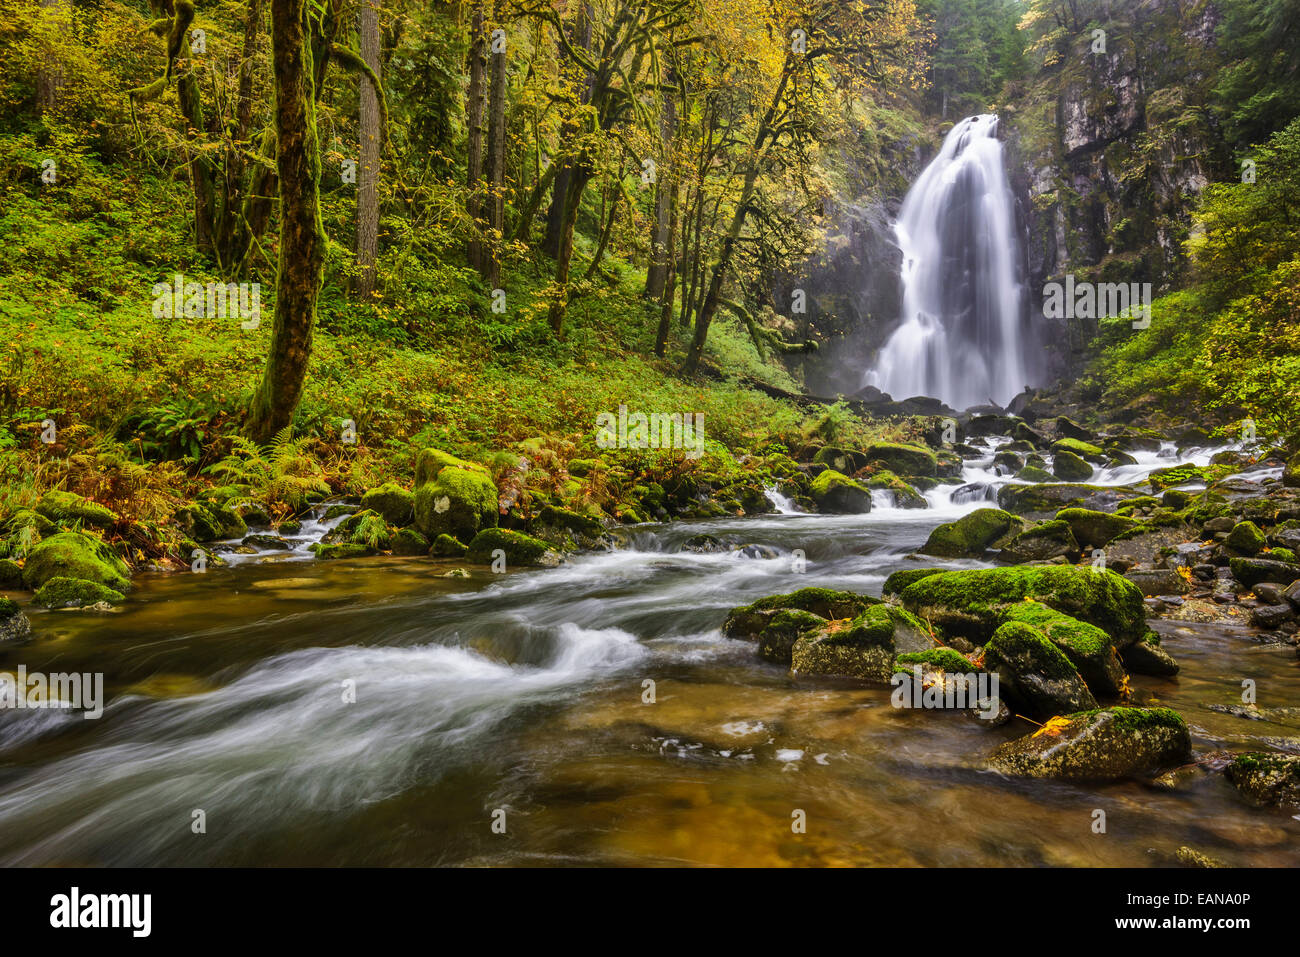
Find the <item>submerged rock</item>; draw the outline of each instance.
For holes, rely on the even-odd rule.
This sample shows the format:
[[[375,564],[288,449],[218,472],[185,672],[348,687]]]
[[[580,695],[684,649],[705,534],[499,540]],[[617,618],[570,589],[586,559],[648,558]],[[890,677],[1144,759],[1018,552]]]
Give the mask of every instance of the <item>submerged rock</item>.
[[[1118,707],[1084,712],[1056,718],[1032,734],[1004,744],[995,750],[990,760],[991,767],[1006,774],[1077,781],[1100,781],[1121,779],[1187,763],[1191,753],[1190,735],[1183,719],[1173,710],[1162,708],[1150,709]]]
[[[1282,807],[1300,807],[1300,756],[1265,752],[1247,752],[1236,756],[1224,770],[1228,779],[1239,791],[1258,804]]]
[[[1126,648],[1121,656],[1125,667],[1132,673],[1144,675],[1167,677],[1175,675],[1181,670],[1178,663],[1158,642],[1158,635],[1151,631],[1144,639]]]

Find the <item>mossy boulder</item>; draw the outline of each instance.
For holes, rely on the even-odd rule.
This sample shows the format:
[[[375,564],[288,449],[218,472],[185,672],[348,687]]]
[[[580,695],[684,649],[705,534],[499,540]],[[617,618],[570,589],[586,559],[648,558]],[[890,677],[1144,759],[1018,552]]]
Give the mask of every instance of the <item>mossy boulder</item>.
[[[196,502],[177,510],[176,516],[190,537],[197,542],[207,542],[234,539],[241,539],[248,534],[248,526],[242,517],[231,508],[211,502]]]
[[[1005,606],[1003,621],[1027,624],[1038,630],[1061,651],[1095,694],[1111,697],[1119,696],[1124,685],[1125,671],[1110,636],[1099,627],[1066,614],[1037,601],[1022,601]]]
[[[979,671],[972,661],[954,649],[947,647],[939,647],[913,652],[906,652],[898,655],[894,662],[893,673],[914,673],[915,666],[920,665],[924,671],[940,671],[950,674],[961,674],[974,673]]]
[[[418,487],[434,480],[444,468],[453,468],[473,472],[490,477],[490,472],[485,466],[462,459],[437,449],[427,448],[417,453],[414,485]]]
[[[278,535],[257,533],[245,536],[242,541],[242,545],[265,550],[291,550],[291,545]]]
[[[1267,546],[1265,535],[1253,521],[1243,521],[1238,523],[1232,528],[1224,542],[1227,547],[1240,554],[1247,556],[1255,556]]]
[[[766,619],[764,626],[757,636],[759,656],[773,663],[790,665],[792,660],[792,648],[801,637],[827,624],[826,619],[812,613],[796,609],[784,609],[776,612]]]
[[[60,524],[66,524],[77,521],[87,525],[104,528],[119,520],[118,515],[103,505],[91,501],[79,495],[66,491],[52,490],[45,493],[33,508],[36,512],[52,522]]]
[[[1011,538],[1002,548],[1000,558],[1015,563],[1023,563],[1048,560],[1065,557],[1073,560],[1079,556],[1081,549],[1068,522],[1053,520],[1028,527]]]
[[[915,652],[932,648],[935,644],[926,625],[900,607],[883,603],[870,606],[853,618],[830,621],[799,635],[791,650],[792,672],[802,675],[833,675],[887,682],[893,673],[893,662],[899,652]]]
[[[23,572],[23,582],[29,589],[36,590],[52,578],[63,577],[80,579],[96,583],[118,591],[126,591],[129,587],[129,566],[103,542],[79,532],[61,532],[43,540],[32,548],[27,557]]]
[[[126,599],[121,592],[97,583],[69,577],[55,577],[50,579],[35,592],[33,603],[43,608],[56,609],[86,607],[102,603],[119,604]]]
[[[1281,479],[1284,486],[1290,488],[1300,488],[1300,450],[1295,453],[1286,460]]]
[[[343,520],[321,540],[327,544],[343,543],[360,545],[372,551],[388,550],[392,539],[392,532],[387,523],[381,515],[369,508],[354,513]]]
[[[1116,707],[1081,712],[1057,718],[1030,735],[1001,745],[993,753],[990,763],[995,770],[1011,775],[1074,781],[1111,781],[1142,775],[1186,763],[1191,757],[1190,733],[1181,716],[1169,709]]]
[[[893,473],[888,471],[882,471],[865,480],[868,488],[886,491],[892,495],[895,507],[908,509],[929,508],[929,503],[925,498],[916,488]]]
[[[1156,632],[1149,632],[1144,638],[1125,649],[1122,655],[1123,664],[1130,672],[1138,674],[1163,677],[1170,677],[1179,673],[1180,667],[1176,659],[1160,646]]]
[[[362,496],[360,505],[362,510],[370,510],[378,514],[389,524],[398,527],[408,525],[412,521],[414,504],[414,494],[393,482],[389,482],[369,490]]]
[[[32,527],[39,538],[56,530],[55,523],[32,509],[19,509],[5,519],[3,527],[7,532],[15,533],[25,528]]]
[[[32,634],[30,621],[23,612],[18,604],[11,599],[4,597],[0,597],[0,644],[9,641],[24,641],[30,638]]]
[[[589,539],[598,538],[604,531],[602,524],[595,518],[570,509],[547,505],[537,515],[536,524],[544,528],[562,530]]]
[[[1149,476],[1148,480],[1154,490],[1159,491],[1175,486],[1207,481],[1207,471],[1202,467],[1190,464],[1182,464],[1153,471]]]
[[[498,490],[485,470],[469,469],[444,464],[438,468],[434,478],[418,486],[414,498],[414,522],[419,531],[431,539],[442,533],[450,534],[464,542],[468,542],[482,530],[496,527],[498,520]]]
[[[780,611],[791,610],[805,611],[826,620],[833,620],[854,617],[871,605],[878,604],[879,600],[850,592],[818,587],[808,587],[794,592],[764,597],[748,605],[732,609],[723,625],[722,632],[729,638],[753,640],[765,628],[772,617]]]
[[[431,548],[430,554],[436,557],[446,557],[455,558],[464,556],[468,548],[454,537],[445,533],[438,535]]]
[[[999,674],[999,681],[1006,698],[1035,715],[1047,717],[1094,708],[1098,705],[1089,689],[1068,658],[1038,629],[1024,622],[1011,620],[999,626],[985,646],[983,663],[984,669]]]
[[[998,491],[998,503],[1001,508],[1017,514],[1054,513],[1064,508],[1077,507],[1102,510],[1116,507],[1122,500],[1137,497],[1138,493],[1126,489],[1075,482],[1025,485],[1008,483]]]
[[[415,528],[402,528],[392,535],[391,552],[397,556],[407,556],[428,555],[430,548],[430,541]]]
[[[887,470],[900,475],[935,476],[939,459],[934,452],[924,447],[910,444],[881,442],[869,445],[862,451],[868,462],[881,462]]]
[[[1120,535],[1133,529],[1138,523],[1132,517],[1085,508],[1067,508],[1057,512],[1055,518],[1068,523],[1075,538],[1081,547],[1092,548],[1103,547]]]
[[[1247,588],[1253,588],[1256,584],[1269,583],[1287,585],[1300,578],[1300,567],[1293,563],[1266,558],[1256,558],[1233,557],[1229,561],[1229,566],[1234,578]]]
[[[1049,472],[1043,468],[1033,465],[1026,465],[1014,474],[1014,478],[1019,481],[1030,483],[1049,483],[1053,482],[1055,477]]]
[[[855,514],[866,513],[871,510],[872,502],[871,492],[867,487],[835,470],[828,468],[817,475],[810,485],[810,494],[821,512],[843,514]]]
[[[868,459],[860,452],[833,446],[827,446],[818,450],[811,461],[824,465],[828,468],[846,474],[855,472],[867,465]]]
[[[953,558],[982,556],[988,547],[1014,527],[1018,527],[1022,522],[1017,517],[999,509],[980,508],[953,522],[940,525],[931,532],[924,546],[919,550],[922,554]]]
[[[1091,477],[1094,470],[1092,466],[1079,456],[1067,450],[1063,449],[1055,452],[1052,463],[1052,472],[1055,477],[1066,482],[1080,482],[1085,481]]]
[[[1236,756],[1225,769],[1226,777],[1239,791],[1258,804],[1290,808],[1300,808],[1300,756],[1287,754],[1259,752],[1247,752]]]
[[[319,560],[334,560],[360,557],[372,554],[372,550],[363,544],[346,542],[328,543],[321,542],[310,545],[308,550],[313,552]]]
[[[892,573],[887,577],[882,587],[882,595],[897,595],[910,584],[930,575],[942,573],[948,569],[941,568],[909,568]]]
[[[0,559],[0,589],[9,590],[15,590],[23,587],[22,574],[22,569],[16,562],[10,559]]]
[[[1074,438],[1062,438],[1052,443],[1051,452],[1055,455],[1066,453],[1084,460],[1094,460],[1100,463],[1104,462],[1107,456],[1102,448],[1089,442]]]
[[[520,532],[497,528],[480,531],[469,544],[466,555],[468,561],[485,564],[490,564],[496,560],[498,551],[503,556],[507,566],[551,566],[558,564],[559,556],[548,543]]]
[[[1006,618],[1007,607],[1030,598],[1074,618],[1093,624],[1109,635],[1117,650],[1141,640],[1146,633],[1144,597],[1140,588],[1114,572],[1089,566],[1019,566],[989,569],[951,571],[923,578],[904,588],[900,597],[907,609],[938,626],[983,643]]]

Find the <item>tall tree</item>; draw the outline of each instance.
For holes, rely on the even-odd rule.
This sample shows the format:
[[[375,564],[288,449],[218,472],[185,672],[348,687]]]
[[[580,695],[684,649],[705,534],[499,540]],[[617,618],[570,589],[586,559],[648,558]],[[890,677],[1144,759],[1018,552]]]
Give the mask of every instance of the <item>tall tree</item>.
[[[490,45],[490,73],[487,136],[487,151],[485,175],[487,180],[486,225],[490,233],[489,244],[482,257],[480,272],[490,289],[500,286],[502,241],[504,233],[506,144],[507,55],[504,32],[504,2],[495,0],[493,14],[494,29],[503,31]]]
[[[272,57],[275,94],[274,120],[277,143],[277,170],[280,186],[280,228],[279,263],[271,347],[263,377],[252,401],[247,431],[256,440],[265,442],[289,424],[301,397],[311,351],[317,300],[323,276],[325,237],[321,224],[319,194],[321,167],[315,107],[315,70],[320,61],[313,62],[314,47],[308,43],[307,0],[271,0]]]
[[[467,260],[472,267],[481,271],[484,260],[484,248],[481,240],[483,159],[484,110],[487,90],[484,82],[487,44],[484,32],[483,0],[476,0],[471,11],[471,42],[469,54],[469,82],[467,94],[466,117],[468,135],[467,150],[467,211],[472,232],[467,247]]]
[[[368,77],[361,81],[359,101],[360,159],[356,244],[357,278],[356,293],[367,299],[374,291],[376,278],[376,261],[378,248],[380,152],[381,138],[378,87]],[[380,48],[380,0],[361,0],[359,19],[360,56],[377,80],[381,75]]]

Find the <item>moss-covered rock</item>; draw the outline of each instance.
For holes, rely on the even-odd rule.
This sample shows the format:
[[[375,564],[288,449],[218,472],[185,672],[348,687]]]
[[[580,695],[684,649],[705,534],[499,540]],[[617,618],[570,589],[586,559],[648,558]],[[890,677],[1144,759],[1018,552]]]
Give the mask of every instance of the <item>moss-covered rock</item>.
[[[197,542],[208,542],[222,540],[241,539],[248,534],[248,526],[242,517],[231,508],[211,502],[196,502],[177,510],[176,517],[190,537]]]
[[[326,544],[334,544],[339,543],[360,545],[371,551],[387,550],[391,546],[392,532],[382,516],[369,508],[354,513],[343,520],[321,540]]]
[[[865,466],[868,460],[862,453],[834,446],[827,446],[818,450],[811,461],[824,465],[828,468],[842,473],[849,474],[857,471]]]
[[[471,562],[491,564],[500,552],[508,566],[551,566],[558,564],[559,556],[546,542],[519,532],[497,528],[480,531],[469,544],[466,556]]]
[[[929,504],[925,498],[916,488],[893,473],[888,471],[882,471],[867,479],[866,484],[868,488],[886,491],[892,495],[895,507],[907,509],[928,508]]]
[[[1291,456],[1287,460],[1282,473],[1282,482],[1285,487],[1292,488],[1300,488],[1300,451],[1298,451]]]
[[[325,560],[335,560],[365,556],[372,553],[371,549],[362,544],[344,542],[334,543],[319,542],[309,546],[309,551],[313,552],[318,559]]]
[[[947,570],[942,568],[910,568],[895,572],[888,576],[883,584],[882,595],[896,595],[901,593],[903,589],[914,582],[930,575],[942,573]]]
[[[1300,756],[1265,752],[1249,752],[1238,755],[1224,770],[1229,781],[1242,793],[1258,804],[1291,808],[1300,807]]]
[[[1010,484],[1003,486],[998,492],[998,504],[1005,510],[1018,514],[1053,513],[1068,507],[1080,507],[1102,510],[1115,507],[1125,499],[1137,497],[1138,493],[1126,489],[1073,482],[1064,483],[1024,485]]]
[[[881,442],[869,445],[864,450],[864,455],[869,462],[881,462],[888,470],[900,475],[932,476],[936,474],[938,460],[936,454],[928,448],[910,444]]]
[[[932,531],[925,544],[919,551],[924,554],[942,557],[980,557],[993,542],[1022,523],[1017,517],[999,509],[983,508],[974,511],[953,522],[940,525]]]
[[[1023,563],[1061,558],[1077,559],[1081,550],[1068,522],[1054,520],[1040,523],[1025,529],[1014,536],[1002,547],[1000,558],[1015,563]]]
[[[1045,469],[1041,467],[1033,465],[1027,465],[1015,473],[1014,478],[1021,482],[1034,483],[1051,483],[1055,477]]]
[[[32,509],[19,509],[5,519],[3,526],[4,530],[11,533],[15,533],[26,528],[33,528],[38,538],[56,531],[56,524]]]
[[[119,520],[117,514],[103,505],[91,501],[77,494],[65,491],[52,490],[45,493],[33,508],[36,512],[55,523],[64,524],[78,521],[86,525],[104,528]]]
[[[242,541],[242,545],[265,550],[291,550],[291,545],[282,538],[276,535],[259,533],[245,536]]]
[[[74,532],[62,532],[40,541],[28,554],[23,571],[23,581],[29,589],[36,590],[52,578],[63,577],[82,579],[106,586],[117,591],[126,591],[129,587],[129,567],[105,543],[82,533]]]
[[[496,527],[498,520],[498,490],[484,470],[473,470],[445,464],[438,468],[434,478],[416,487],[414,503],[414,518],[416,527],[428,537],[433,538],[442,533],[450,534],[467,543],[483,529]]]
[[[19,605],[11,599],[0,596],[0,644],[11,641],[24,641],[30,638],[32,634],[31,622],[22,611]]]
[[[1180,669],[1178,661],[1158,644],[1158,636],[1153,632],[1149,632],[1144,638],[1125,649],[1122,655],[1123,663],[1129,671],[1138,674],[1165,677],[1176,675]]]
[[[22,569],[17,563],[10,559],[0,559],[0,589],[9,590],[15,590],[23,587],[22,574]]]
[[[74,578],[62,577],[55,577],[50,579],[36,591],[33,601],[36,605],[50,609],[77,608],[95,605],[100,603],[119,604],[126,599],[121,592],[97,583]]]
[[[1105,451],[1100,447],[1092,443],[1073,438],[1062,438],[1052,443],[1051,450],[1053,454],[1059,454],[1065,452],[1081,459],[1104,462],[1107,456]]]
[[[1254,556],[1264,549],[1267,544],[1264,534],[1253,521],[1243,521],[1236,524],[1229,533],[1224,543],[1227,547],[1240,554],[1247,556]]]
[[[937,647],[915,652],[906,652],[898,655],[894,662],[893,673],[912,673],[917,664],[927,671],[940,671],[952,674],[974,673],[980,670],[968,658],[951,647]]]
[[[427,448],[419,452],[416,459],[415,478],[414,484],[416,488],[434,480],[444,468],[450,467],[491,477],[490,472],[485,466],[465,460],[433,448]]]
[[[430,541],[415,528],[403,528],[394,533],[391,543],[391,550],[394,555],[404,556],[428,555],[430,548]]]
[[[1300,566],[1287,562],[1264,558],[1252,558],[1232,557],[1229,561],[1229,566],[1234,578],[1244,586],[1250,588],[1265,582],[1286,585],[1300,578]]]
[[[867,487],[835,470],[827,468],[817,475],[810,485],[810,494],[821,512],[844,514],[856,514],[870,512],[872,503],[871,492]]]
[[[1081,508],[1067,508],[1056,512],[1056,519],[1067,522],[1080,546],[1088,548],[1101,548],[1120,535],[1131,530],[1138,524],[1133,518],[1124,515]]]
[[[1117,707],[1081,712],[1056,719],[1032,734],[1004,744],[994,751],[990,763],[994,769],[1010,775],[1077,781],[1103,781],[1123,779],[1186,763],[1191,755],[1190,735],[1183,719],[1174,711],[1162,708],[1149,709]]]
[[[759,656],[773,663],[791,665],[793,647],[801,637],[827,624],[825,619],[809,612],[795,609],[789,609],[776,612],[767,619],[764,626],[757,636]]]
[[[445,533],[437,536],[431,548],[431,554],[435,557],[442,557],[455,558],[464,556],[467,551],[467,547],[455,538]]]
[[[906,587],[899,597],[908,610],[946,630],[983,643],[1006,618],[1006,607],[1030,599],[1104,630],[1119,650],[1139,640],[1146,634],[1145,607],[1141,589],[1112,571],[1093,567],[1055,566],[1022,566],[1001,568],[952,571],[923,578]]]
[[[791,650],[792,672],[802,675],[834,675],[886,682],[893,673],[893,662],[899,652],[914,652],[932,648],[934,643],[925,624],[898,606],[876,603],[853,618],[831,621],[799,635]]]
[[[1040,630],[1024,622],[1011,620],[1000,626],[985,646],[983,664],[985,669],[998,674],[1003,693],[1012,702],[1036,715],[1048,717],[1095,708],[1096,700],[1071,662]]]
[[[1182,464],[1153,471],[1149,476],[1148,480],[1154,490],[1159,491],[1175,486],[1209,481],[1209,475],[1206,468],[1190,464]]]
[[[370,510],[381,516],[388,524],[399,527],[407,525],[413,520],[414,494],[393,482],[389,482],[367,491],[361,498],[361,509]]]
[[[1004,611],[1004,621],[1027,624],[1037,629],[1063,653],[1073,667],[1082,677],[1094,694],[1115,697],[1121,693],[1126,675],[1111,638],[1106,632],[1096,626],[1066,614],[1037,601],[1023,601],[1007,605]]]
[[[808,587],[794,592],[764,597],[748,605],[732,609],[723,626],[723,634],[730,638],[751,640],[757,637],[776,613],[785,610],[799,610],[808,612],[826,620],[833,620],[854,617],[870,605],[878,604],[880,600],[845,591],[816,587]]]
[[[1055,477],[1066,482],[1083,482],[1091,477],[1094,470],[1092,466],[1081,457],[1064,449],[1055,452],[1052,463],[1052,472]]]

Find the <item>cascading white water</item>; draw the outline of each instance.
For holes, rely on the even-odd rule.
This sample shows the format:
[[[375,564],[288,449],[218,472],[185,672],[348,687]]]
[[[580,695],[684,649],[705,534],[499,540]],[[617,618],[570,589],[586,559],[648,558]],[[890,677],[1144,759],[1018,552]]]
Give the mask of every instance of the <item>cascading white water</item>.
[[[957,410],[989,402],[1003,406],[1037,378],[1042,359],[1027,327],[1022,285],[1018,277],[1019,247],[1015,227],[1014,202],[1003,166],[1003,146],[997,138],[998,118],[994,114],[966,118],[952,128],[940,151],[907,193],[895,228],[902,255],[902,322],[881,350],[875,367],[867,373],[864,381],[900,399],[923,395],[938,398]]]

